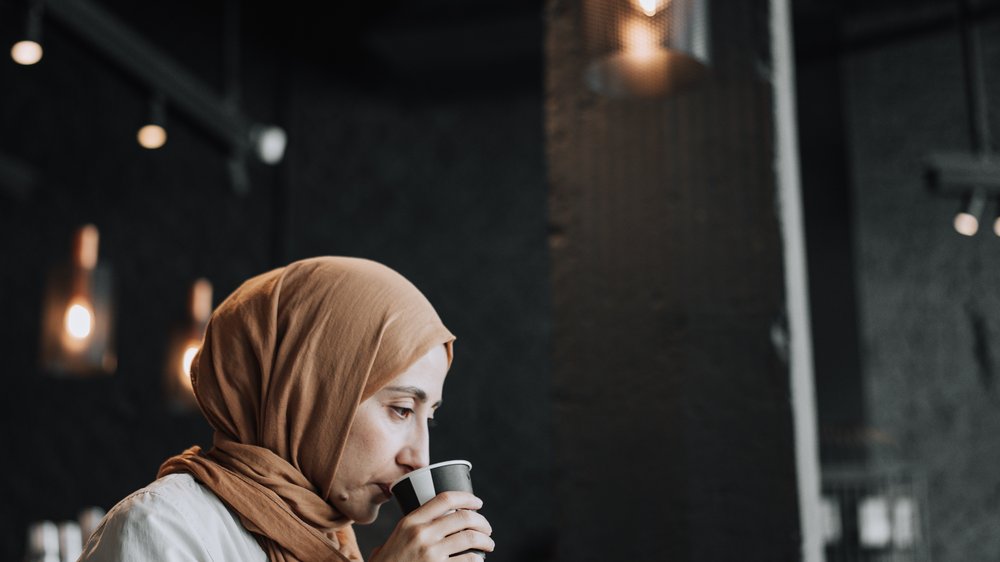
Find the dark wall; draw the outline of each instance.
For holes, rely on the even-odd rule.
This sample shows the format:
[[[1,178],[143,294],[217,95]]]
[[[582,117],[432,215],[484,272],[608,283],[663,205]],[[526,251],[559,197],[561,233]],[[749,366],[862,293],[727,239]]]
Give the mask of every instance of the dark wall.
[[[8,454],[0,472],[0,558],[19,559],[29,521],[71,519],[85,505],[112,506],[119,498],[151,481],[161,460],[192,444],[209,442],[211,432],[198,414],[169,411],[160,384],[170,327],[182,318],[190,282],[203,275],[214,283],[217,303],[249,276],[298,258],[326,253],[376,258],[400,271],[423,289],[457,337],[456,359],[433,440],[432,459],[469,458],[499,545],[495,560],[543,560],[550,541],[547,252],[545,246],[545,188],[538,14],[519,6],[513,17],[535,31],[495,56],[496,68],[517,67],[518,73],[499,73],[497,84],[440,81],[462,73],[461,66],[438,68],[436,84],[426,84],[364,50],[364,32],[378,17],[349,10],[339,16],[247,3],[244,12],[242,100],[247,115],[286,127],[290,141],[285,161],[275,169],[251,163],[249,194],[235,195],[226,176],[226,151],[181,115],[170,115],[168,145],[157,151],[144,151],[133,138],[145,110],[145,91],[57,23],[45,28],[46,57],[35,67],[19,67],[5,57],[0,62],[0,150],[31,165],[43,180],[24,198],[0,192],[0,228],[4,235],[0,290],[8,320],[0,328],[5,360],[5,392],[0,394],[0,437]],[[117,292],[118,372],[111,378],[83,380],[44,377],[37,361],[42,285],[49,266],[68,259],[71,231],[89,221],[101,228],[101,256],[113,265]],[[214,88],[222,86],[222,5],[184,2],[161,6],[118,3],[103,4]],[[0,40],[10,46],[20,33],[21,3],[0,3]],[[339,21],[332,31],[350,29],[323,52],[301,50],[324,42],[308,36],[311,20]],[[366,552],[391,530],[392,515],[359,533]]]
[[[993,561],[1000,546],[995,530],[1000,524],[1000,476],[994,468],[1000,461],[1000,391],[995,383],[1000,299],[996,283],[1000,270],[1000,240],[991,232],[993,208],[987,212],[981,233],[972,239],[958,235],[951,226],[959,201],[932,197],[923,182],[923,159],[930,151],[970,149],[968,124],[962,84],[960,44],[954,26],[894,41],[844,57],[847,117],[853,194],[856,199],[857,277],[861,308],[862,358],[868,393],[867,405],[875,426],[890,434],[894,448],[881,454],[881,462],[907,461],[927,474],[933,556],[938,560]],[[994,101],[1000,96],[1000,76],[991,71],[1000,65],[1000,26],[995,18],[980,22],[988,91]],[[908,10],[901,8],[881,20],[884,26],[904,26]],[[861,14],[852,23],[858,29],[874,20]],[[1000,117],[994,111],[990,124],[994,131],[1000,130]]]
[[[834,337],[849,345],[857,333],[859,372],[845,377],[856,402],[840,406],[849,411],[859,406],[879,441],[866,443],[872,467],[900,467],[926,479],[929,540],[934,560],[986,561],[996,559],[1000,538],[995,531],[1000,523],[1000,479],[995,468],[1000,460],[1000,391],[997,387],[998,278],[1000,241],[991,231],[996,207],[988,207],[975,238],[960,236],[951,225],[961,201],[932,194],[925,181],[926,155],[936,151],[965,151],[971,148],[955,2],[929,0],[920,2],[873,2],[844,7],[834,23],[836,44],[806,61],[814,80],[839,82],[839,92],[813,102],[828,104],[820,121],[803,116],[803,130],[826,122],[837,125],[823,129],[838,137],[827,142],[843,151],[841,163],[827,165],[827,174],[846,180],[848,211],[843,216],[848,227],[837,244],[849,244],[854,270],[834,272],[832,279],[852,278],[846,294],[832,282],[813,298],[843,302],[856,291],[858,326]],[[990,105],[989,126],[994,133],[1000,129],[996,101],[1000,96],[1000,22],[996,2],[981,2],[973,12],[983,48],[983,68]],[[829,157],[830,153],[811,155],[813,163]],[[857,393],[854,384],[859,375],[864,386]],[[803,154],[804,168],[811,157]]]

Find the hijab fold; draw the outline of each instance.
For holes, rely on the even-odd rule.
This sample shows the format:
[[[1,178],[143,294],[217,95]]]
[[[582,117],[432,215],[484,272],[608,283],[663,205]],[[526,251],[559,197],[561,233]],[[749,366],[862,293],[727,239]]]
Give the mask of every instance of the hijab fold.
[[[201,349],[192,366],[192,385],[201,410],[214,429],[213,447],[206,452],[194,447],[165,461],[158,474],[188,473],[211,490],[239,516],[244,526],[255,535],[271,562],[362,561],[349,519],[334,508],[331,496],[336,470],[358,405],[386,385],[436,345],[446,345],[450,366],[453,338],[425,297],[400,274],[375,262],[355,258],[323,257],[299,261],[248,280],[222,303],[212,315]]]

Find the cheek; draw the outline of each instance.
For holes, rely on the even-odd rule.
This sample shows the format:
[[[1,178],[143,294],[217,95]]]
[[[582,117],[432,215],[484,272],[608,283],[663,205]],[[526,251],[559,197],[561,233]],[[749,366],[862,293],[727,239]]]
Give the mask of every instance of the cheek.
[[[342,477],[351,479],[358,478],[365,479],[386,473],[386,465],[393,463],[398,449],[397,443],[400,439],[401,428],[393,427],[390,420],[380,420],[375,416],[368,415],[357,419],[346,444],[341,465],[344,470],[340,472]]]

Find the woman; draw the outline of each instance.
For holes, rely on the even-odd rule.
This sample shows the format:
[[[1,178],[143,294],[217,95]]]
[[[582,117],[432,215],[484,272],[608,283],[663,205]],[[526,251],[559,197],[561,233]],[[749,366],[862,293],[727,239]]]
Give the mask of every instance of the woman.
[[[199,406],[214,430],[213,448],[204,452],[195,447],[164,462],[155,483],[129,496],[112,509],[86,546],[82,561],[330,561],[362,561],[351,525],[374,522],[380,506],[391,497],[387,486],[399,476],[429,463],[428,423],[441,400],[444,379],[451,362],[453,337],[424,296],[401,275],[377,263],[354,258],[324,257],[300,261],[248,280],[216,309],[191,375]],[[483,503],[470,493],[448,492],[440,495],[402,519],[384,545],[374,551],[369,562],[474,562],[478,555],[448,556],[471,549],[493,551],[489,522],[476,512]]]

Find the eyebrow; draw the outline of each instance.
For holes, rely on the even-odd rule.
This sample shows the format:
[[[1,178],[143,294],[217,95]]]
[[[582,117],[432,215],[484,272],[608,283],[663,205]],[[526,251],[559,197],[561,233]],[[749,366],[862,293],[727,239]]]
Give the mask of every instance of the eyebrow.
[[[391,386],[389,387],[385,387],[384,390],[408,394],[415,396],[421,403],[426,403],[428,399],[426,392],[421,388],[413,386]],[[437,409],[443,402],[439,401],[431,406],[433,409]]]

